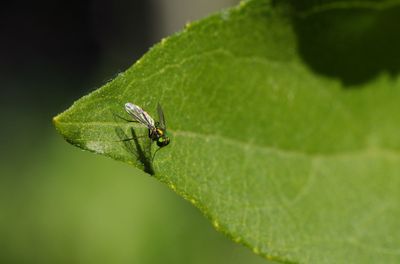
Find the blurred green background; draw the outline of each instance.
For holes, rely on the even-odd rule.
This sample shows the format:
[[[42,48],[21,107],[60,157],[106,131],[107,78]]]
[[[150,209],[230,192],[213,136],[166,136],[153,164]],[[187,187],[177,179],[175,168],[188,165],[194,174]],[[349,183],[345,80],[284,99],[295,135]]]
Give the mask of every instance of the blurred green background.
[[[0,77],[2,92],[0,99],[1,110],[0,161],[0,263],[266,263],[264,259],[253,254],[246,248],[232,242],[223,235],[215,231],[209,222],[199,211],[156,180],[130,166],[74,148],[64,141],[56,132],[51,123],[51,118],[71,105],[73,101],[95,89],[132,64],[154,44],[164,37],[182,28],[186,22],[202,17],[211,12],[236,4],[233,0],[217,0],[87,1],[42,1],[11,1],[3,3],[1,8]]]

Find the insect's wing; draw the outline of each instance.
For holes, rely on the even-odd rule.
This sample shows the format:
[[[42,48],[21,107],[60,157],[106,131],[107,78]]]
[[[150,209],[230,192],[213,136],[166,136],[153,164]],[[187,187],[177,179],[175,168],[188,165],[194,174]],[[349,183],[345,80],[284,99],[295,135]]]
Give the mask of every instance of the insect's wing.
[[[165,130],[166,128],[165,120],[163,111],[161,106],[158,102],[157,108],[159,119],[159,123],[161,128]]]
[[[149,129],[154,128],[154,121],[149,114],[148,114],[140,107],[134,104],[130,103],[126,103],[125,106],[125,110],[136,120],[142,124],[148,127]]]

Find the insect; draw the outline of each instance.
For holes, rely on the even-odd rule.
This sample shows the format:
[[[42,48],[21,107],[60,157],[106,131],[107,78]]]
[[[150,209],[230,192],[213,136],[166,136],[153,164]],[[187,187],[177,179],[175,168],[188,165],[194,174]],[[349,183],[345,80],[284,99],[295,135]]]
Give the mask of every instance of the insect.
[[[160,104],[157,105],[157,110],[159,118],[159,121],[155,122],[151,116],[140,107],[129,102],[125,104],[125,111],[132,116],[134,120],[147,127],[148,129],[148,135],[151,140],[156,142],[157,146],[161,148],[167,146],[170,142],[166,129],[164,114]]]

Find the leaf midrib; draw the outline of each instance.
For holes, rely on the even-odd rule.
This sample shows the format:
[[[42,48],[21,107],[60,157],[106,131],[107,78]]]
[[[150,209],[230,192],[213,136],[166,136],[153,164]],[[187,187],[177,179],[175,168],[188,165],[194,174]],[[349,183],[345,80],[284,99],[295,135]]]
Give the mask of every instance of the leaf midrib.
[[[244,141],[224,136],[208,134],[182,130],[176,130],[168,129],[175,136],[180,136],[188,138],[198,138],[204,141],[215,140],[222,142],[228,145],[235,146],[245,150],[250,149],[255,149],[265,153],[272,153],[288,156],[301,156],[314,159],[321,158],[341,158],[359,156],[383,156],[389,159],[400,159],[400,151],[393,149],[389,149],[378,146],[368,147],[352,150],[346,150],[341,152],[323,153],[314,152],[312,153],[294,150],[278,148],[271,146],[264,146],[256,145],[252,142]],[[128,123],[124,124],[112,122],[97,121],[85,122],[58,122],[55,117],[55,124],[74,125],[106,126],[124,127],[133,125]]]

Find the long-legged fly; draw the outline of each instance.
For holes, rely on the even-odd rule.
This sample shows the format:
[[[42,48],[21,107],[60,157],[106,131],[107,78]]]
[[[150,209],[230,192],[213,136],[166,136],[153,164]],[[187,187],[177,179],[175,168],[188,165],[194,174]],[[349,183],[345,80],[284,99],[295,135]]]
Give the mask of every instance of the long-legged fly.
[[[148,135],[151,140],[156,142],[157,146],[161,148],[167,146],[170,142],[166,129],[164,114],[160,104],[158,104],[157,109],[158,114],[159,118],[159,121],[155,122],[151,116],[140,107],[129,102],[125,104],[125,109],[127,113],[131,115],[133,119],[141,124],[145,125],[148,129]]]

